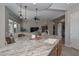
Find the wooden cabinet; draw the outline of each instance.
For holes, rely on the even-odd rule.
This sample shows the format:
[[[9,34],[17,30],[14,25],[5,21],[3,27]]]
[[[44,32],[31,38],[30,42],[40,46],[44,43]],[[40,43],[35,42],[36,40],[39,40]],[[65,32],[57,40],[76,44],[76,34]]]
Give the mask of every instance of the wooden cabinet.
[[[60,56],[62,51],[62,40],[58,42],[60,43],[57,45],[57,52],[58,56]]]
[[[55,46],[50,53],[49,56],[57,56],[57,46]]]
[[[50,56],[60,56],[62,51],[62,41],[60,40],[58,44],[53,48],[49,55]]]

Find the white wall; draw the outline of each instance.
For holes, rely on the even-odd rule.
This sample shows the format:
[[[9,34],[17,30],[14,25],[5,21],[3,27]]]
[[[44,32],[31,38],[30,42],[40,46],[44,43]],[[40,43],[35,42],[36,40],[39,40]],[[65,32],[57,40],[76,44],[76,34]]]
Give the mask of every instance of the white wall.
[[[6,46],[5,45],[5,6],[4,5],[0,5],[0,47]]]
[[[70,15],[69,11],[66,11],[65,14],[65,46],[70,47],[70,16],[69,13]]]
[[[66,10],[65,17],[66,15],[65,20],[65,29],[66,27],[65,32],[65,45],[69,47],[73,47],[74,48],[79,49],[79,25],[78,27],[79,23],[79,5],[75,5],[77,6],[71,7],[67,12]]]
[[[71,47],[73,47],[79,49],[79,11],[75,11],[77,12],[70,14],[70,35],[71,43]]]

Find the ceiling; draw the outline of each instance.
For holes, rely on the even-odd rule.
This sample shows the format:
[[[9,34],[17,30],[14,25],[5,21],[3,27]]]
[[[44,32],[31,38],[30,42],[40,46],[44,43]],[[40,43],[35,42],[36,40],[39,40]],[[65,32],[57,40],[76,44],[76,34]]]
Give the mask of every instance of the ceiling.
[[[38,10],[44,10],[49,8],[52,4],[53,3],[39,3],[35,4],[31,3],[17,3],[17,6],[23,5],[22,6],[23,9],[25,5],[26,7],[27,5],[27,9],[33,11],[35,11],[36,8],[38,8]]]
[[[66,8],[67,10],[68,4],[64,3],[39,3],[35,4],[31,3],[21,3],[22,7],[22,13],[24,17],[25,13],[24,6],[27,6],[27,10],[28,8],[27,12],[27,16],[26,16],[28,20],[32,20],[35,16],[36,12],[35,14],[35,9],[38,8],[38,18],[41,20],[52,20],[65,14],[65,13]],[[20,3],[7,3],[6,6],[10,9],[17,15],[19,16]]]

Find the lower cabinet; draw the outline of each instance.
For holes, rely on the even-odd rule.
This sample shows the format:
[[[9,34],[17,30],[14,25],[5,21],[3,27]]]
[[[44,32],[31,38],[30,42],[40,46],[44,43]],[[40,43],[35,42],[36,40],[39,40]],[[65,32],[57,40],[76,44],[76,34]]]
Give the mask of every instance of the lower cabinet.
[[[57,56],[60,56],[62,51],[62,40],[58,42],[60,43],[57,45]]]
[[[62,51],[62,41],[59,41],[59,42],[52,50],[49,55],[50,56],[60,56]]]

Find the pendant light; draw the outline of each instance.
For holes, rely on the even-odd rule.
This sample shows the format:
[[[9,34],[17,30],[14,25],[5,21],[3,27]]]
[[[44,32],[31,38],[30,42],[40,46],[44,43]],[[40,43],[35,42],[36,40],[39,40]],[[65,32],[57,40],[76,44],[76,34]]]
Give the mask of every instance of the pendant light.
[[[36,14],[34,18],[35,21],[41,20],[37,17],[38,8],[34,9],[36,10]]]
[[[22,13],[22,5],[20,3],[20,6],[19,17],[21,20],[23,18]]]
[[[25,7],[25,20],[27,20],[27,16],[26,18],[27,14],[26,16],[27,11],[26,13],[27,6],[23,6]]]
[[[24,18],[27,24],[28,21],[27,20],[27,6],[24,6],[25,10],[25,18]]]

